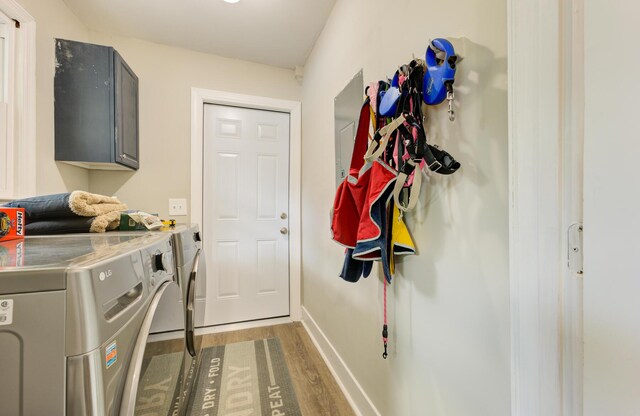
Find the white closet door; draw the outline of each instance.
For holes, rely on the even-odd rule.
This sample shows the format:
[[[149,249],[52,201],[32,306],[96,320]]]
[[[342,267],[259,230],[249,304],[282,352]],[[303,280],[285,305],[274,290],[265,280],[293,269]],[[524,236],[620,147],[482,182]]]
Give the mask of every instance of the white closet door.
[[[289,181],[289,114],[276,112],[206,104],[204,111],[203,241],[206,252],[208,275],[205,325],[215,325],[289,315],[288,185]]]

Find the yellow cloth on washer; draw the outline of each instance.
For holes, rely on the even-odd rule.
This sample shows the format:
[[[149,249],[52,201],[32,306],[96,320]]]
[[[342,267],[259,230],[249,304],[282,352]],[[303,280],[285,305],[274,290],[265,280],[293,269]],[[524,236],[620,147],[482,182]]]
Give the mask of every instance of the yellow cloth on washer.
[[[396,205],[392,203],[393,211],[391,229],[391,240],[390,271],[392,275],[395,273],[395,255],[412,255],[416,254],[415,245],[407,228],[403,218],[400,215],[400,211]]]

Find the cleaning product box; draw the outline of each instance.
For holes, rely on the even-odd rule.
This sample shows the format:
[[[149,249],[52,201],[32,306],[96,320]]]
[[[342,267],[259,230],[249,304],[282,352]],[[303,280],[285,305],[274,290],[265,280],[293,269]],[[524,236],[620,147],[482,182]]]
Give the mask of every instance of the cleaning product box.
[[[137,222],[137,221],[129,215],[133,212],[122,212],[121,215],[119,229],[121,231],[147,231],[146,227],[141,223]]]
[[[141,211],[130,210],[121,212],[119,231],[146,231],[159,229],[162,225],[162,223],[156,214],[151,214]]]
[[[0,241],[4,241],[24,238],[25,232],[25,210],[22,208],[16,208],[0,207]]]

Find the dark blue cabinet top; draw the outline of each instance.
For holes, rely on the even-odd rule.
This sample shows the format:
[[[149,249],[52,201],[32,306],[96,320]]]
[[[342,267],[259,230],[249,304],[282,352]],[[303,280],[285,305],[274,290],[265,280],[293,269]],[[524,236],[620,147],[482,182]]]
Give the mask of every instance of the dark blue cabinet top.
[[[54,84],[55,110],[55,160],[65,162],[91,169],[139,169],[139,134],[138,121],[139,109],[138,78],[118,53],[111,47],[59,39],[56,39],[56,66]]]

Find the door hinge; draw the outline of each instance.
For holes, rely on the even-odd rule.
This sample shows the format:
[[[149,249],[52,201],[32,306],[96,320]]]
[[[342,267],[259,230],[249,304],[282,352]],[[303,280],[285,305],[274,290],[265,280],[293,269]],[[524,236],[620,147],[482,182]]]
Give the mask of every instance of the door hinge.
[[[571,225],[568,229],[568,267],[571,273],[574,273],[579,276],[583,276],[583,263],[584,259],[583,250],[583,223],[577,223]]]

